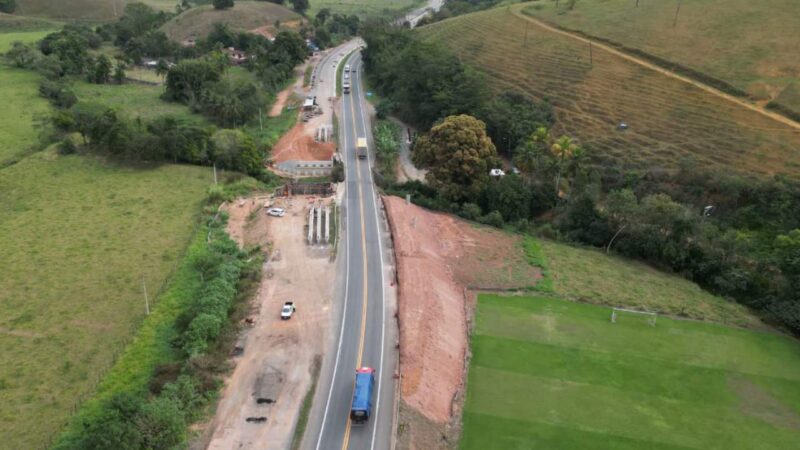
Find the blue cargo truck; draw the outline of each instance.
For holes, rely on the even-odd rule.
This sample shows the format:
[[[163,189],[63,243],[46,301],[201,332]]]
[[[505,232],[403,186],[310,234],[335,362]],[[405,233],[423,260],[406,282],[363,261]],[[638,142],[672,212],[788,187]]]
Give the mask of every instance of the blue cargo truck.
[[[363,367],[356,370],[356,374],[354,391],[351,411],[350,415],[351,421],[355,424],[361,424],[367,421],[371,415],[372,403],[372,395],[374,384],[375,369],[367,367]]]

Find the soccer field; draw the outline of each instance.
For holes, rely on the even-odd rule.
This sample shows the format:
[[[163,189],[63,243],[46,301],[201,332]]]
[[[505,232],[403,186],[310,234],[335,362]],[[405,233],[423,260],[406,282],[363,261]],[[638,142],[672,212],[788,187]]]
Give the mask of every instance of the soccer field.
[[[476,315],[461,444],[462,449],[740,449],[795,449],[800,441],[800,344],[788,337],[705,323],[658,318],[654,328],[642,316],[622,314],[611,324],[611,308],[538,297],[507,297],[480,294]]]

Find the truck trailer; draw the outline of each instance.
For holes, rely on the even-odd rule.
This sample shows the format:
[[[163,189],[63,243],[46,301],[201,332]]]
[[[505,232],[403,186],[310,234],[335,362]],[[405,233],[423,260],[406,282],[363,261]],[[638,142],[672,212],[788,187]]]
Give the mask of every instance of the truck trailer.
[[[354,424],[362,424],[368,421],[371,414],[372,404],[372,395],[375,379],[375,369],[368,367],[363,367],[356,370],[355,384],[352,404],[350,416],[351,420]]]
[[[367,153],[368,149],[367,142],[366,138],[360,136],[357,140],[356,154],[359,159],[367,159]]]

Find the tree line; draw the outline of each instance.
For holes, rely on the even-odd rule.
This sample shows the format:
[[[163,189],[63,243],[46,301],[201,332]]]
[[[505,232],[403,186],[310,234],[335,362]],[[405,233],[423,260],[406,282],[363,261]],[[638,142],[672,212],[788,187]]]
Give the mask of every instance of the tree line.
[[[593,246],[644,261],[692,280],[709,290],[750,307],[771,323],[800,334],[800,213],[800,181],[782,176],[764,178],[703,168],[693,159],[682,160],[679,170],[628,170],[611,164],[587,146],[567,136],[552,134],[553,114],[547,102],[531,102],[519,93],[503,93],[491,98],[484,77],[462,64],[455,55],[434,44],[417,41],[410,32],[385,26],[366,28],[365,69],[370,80],[386,100],[377,107],[379,113],[393,113],[425,130],[414,143],[411,157],[417,165],[428,169],[426,183],[414,182],[386,187],[399,195],[411,194],[417,204],[450,212],[491,225]],[[501,167],[506,173],[493,172]]]

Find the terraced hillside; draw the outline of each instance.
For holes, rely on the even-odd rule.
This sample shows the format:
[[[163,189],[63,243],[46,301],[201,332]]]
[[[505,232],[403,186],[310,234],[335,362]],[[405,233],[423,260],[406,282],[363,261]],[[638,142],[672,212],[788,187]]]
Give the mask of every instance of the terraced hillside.
[[[234,7],[226,10],[216,10],[210,5],[200,6],[186,11],[165,24],[162,28],[169,38],[178,41],[191,37],[204,37],[212,30],[215,23],[223,23],[228,25],[231,29],[245,31],[260,29],[273,35],[276,30],[275,24],[278,20],[282,26],[297,27],[301,23],[302,17],[286,7],[269,2],[237,1]]]
[[[454,51],[466,62],[485,72],[495,91],[515,90],[539,99],[549,98],[554,103],[557,119],[555,134],[565,133],[574,136],[590,148],[591,157],[599,162],[604,160],[635,167],[674,167],[683,157],[692,156],[701,164],[764,174],[782,173],[800,175],[800,129],[772,119],[691,85],[602,50],[594,49],[590,62],[589,45],[536,26],[505,7],[449,19],[417,30],[423,39],[440,42]],[[617,124],[627,122],[631,128],[618,132]]]
[[[569,2],[562,2],[558,9],[554,2],[539,0],[524,9],[526,13],[563,27],[614,41],[684,65],[730,83],[760,99],[767,100],[777,99],[795,110],[800,112],[800,96],[780,95],[791,85],[800,91],[800,54],[797,50],[797,42],[800,35],[800,9],[796,0],[724,0],[683,2],[679,11],[674,1],[640,1],[638,7],[629,0],[579,1],[570,10],[564,6]]]

